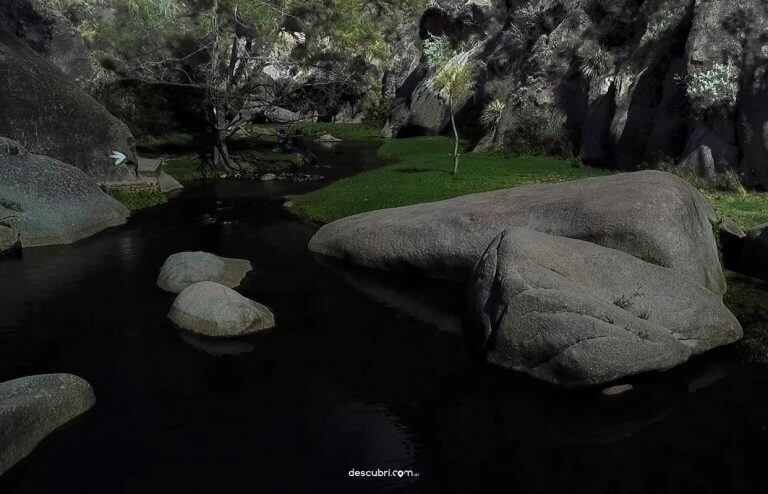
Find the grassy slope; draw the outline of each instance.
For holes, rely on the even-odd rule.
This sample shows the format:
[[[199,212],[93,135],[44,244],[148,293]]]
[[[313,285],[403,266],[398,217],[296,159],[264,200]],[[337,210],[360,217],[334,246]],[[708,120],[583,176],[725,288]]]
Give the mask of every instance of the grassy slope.
[[[602,170],[582,166],[574,167],[570,162],[550,157],[536,157],[502,158],[490,155],[470,153],[462,156],[459,177],[455,178],[450,174],[452,141],[443,137],[388,140],[378,152],[384,157],[399,160],[394,164],[359,174],[336,182],[325,188],[294,199],[292,209],[297,214],[316,223],[325,223],[347,216],[366,211],[445,199],[466,194],[535,183],[564,181],[604,174]]]
[[[746,231],[764,222],[768,221],[768,193],[757,193],[753,192],[745,194],[720,192],[710,193],[704,191],[705,194],[721,216],[727,216],[733,219]]]

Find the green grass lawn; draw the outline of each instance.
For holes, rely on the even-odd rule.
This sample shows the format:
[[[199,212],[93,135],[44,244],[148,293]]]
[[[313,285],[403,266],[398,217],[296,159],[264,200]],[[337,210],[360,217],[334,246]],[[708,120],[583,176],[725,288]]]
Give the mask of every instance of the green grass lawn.
[[[558,182],[606,174],[603,170],[582,166],[574,167],[571,162],[552,157],[535,157],[503,158],[489,154],[469,153],[461,157],[459,177],[454,178],[450,172],[452,165],[452,141],[444,137],[422,137],[387,141],[379,151],[380,155],[397,162],[387,166],[340,180],[323,189],[292,199],[292,210],[300,216],[317,223],[327,223],[346,216],[372,210],[435,201],[472,193],[536,183]]]
[[[719,192],[709,193],[705,191],[704,193],[713,205],[720,216],[728,216],[734,220],[746,231],[768,221],[768,193],[762,193],[752,192],[744,194],[740,193],[733,193]]]
[[[134,211],[167,203],[167,198],[158,190],[124,191],[125,190],[107,190],[107,194],[120,202],[131,211]]]
[[[380,138],[380,131],[376,128],[362,124],[348,123],[328,123],[318,122],[316,123],[304,123],[295,125],[295,130],[298,135],[313,136],[317,136],[328,133],[339,139],[346,140],[368,140]]]
[[[393,164],[341,180],[325,188],[294,199],[291,208],[298,215],[316,223],[323,224],[351,215],[372,210],[440,200],[466,194],[537,183],[558,182],[606,174],[608,171],[582,166],[574,167],[571,162],[553,157],[524,156],[513,158],[504,158],[491,154],[469,153],[462,156],[459,175],[456,179],[450,175],[452,140],[444,137],[421,137],[386,141],[379,151],[380,155],[393,161]],[[768,193],[711,192],[703,190],[719,215],[733,218],[745,231],[768,220]]]

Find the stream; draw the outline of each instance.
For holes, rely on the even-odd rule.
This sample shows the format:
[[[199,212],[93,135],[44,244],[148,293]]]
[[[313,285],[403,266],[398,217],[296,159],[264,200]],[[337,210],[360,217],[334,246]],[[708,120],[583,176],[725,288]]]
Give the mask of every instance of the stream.
[[[0,479],[1,493],[308,492],[489,492],[498,485],[511,492],[763,492],[768,447],[768,374],[735,364],[729,349],[721,349],[670,372],[633,378],[634,391],[611,399],[597,391],[563,391],[479,362],[465,347],[461,330],[463,286],[354,269],[312,254],[305,248],[316,228],[293,217],[281,205],[281,198],[315,189],[337,178],[382,165],[374,143],[343,143],[311,149],[328,167],[321,182],[214,181],[193,183],[164,206],[136,213],[127,224],[71,245],[29,249],[22,257],[0,260],[0,381],[39,373],[70,372],[91,382],[98,400],[93,409],[49,436],[29,457]],[[154,286],[160,268],[168,255],[188,249],[251,260],[254,267],[238,291],[274,310],[278,327],[258,337],[223,341],[202,339],[179,331],[165,318],[175,296]],[[405,470],[403,477],[350,477],[352,470]]]

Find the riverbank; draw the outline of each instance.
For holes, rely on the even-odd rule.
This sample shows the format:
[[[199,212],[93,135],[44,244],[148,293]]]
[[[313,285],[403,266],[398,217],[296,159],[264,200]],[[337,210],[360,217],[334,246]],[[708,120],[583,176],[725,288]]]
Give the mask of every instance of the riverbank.
[[[532,184],[568,181],[612,173],[611,171],[589,167],[578,163],[554,157],[526,156],[507,158],[494,155],[470,152],[462,156],[459,175],[454,178],[450,173],[450,156],[453,141],[444,137],[420,137],[386,141],[379,151],[380,155],[393,163],[387,166],[338,181],[325,188],[294,199],[290,210],[301,217],[316,224],[325,224],[347,216],[368,211],[447,199],[461,195]],[[755,192],[701,190],[719,214],[734,219],[745,231],[768,220],[768,194]]]
[[[373,210],[441,200],[467,194],[537,183],[559,182],[602,175],[609,172],[556,158],[527,156],[512,158],[504,158],[488,154],[470,153],[462,155],[459,174],[455,178],[450,172],[450,155],[453,145],[450,139],[443,137],[421,137],[404,139],[387,140],[379,150],[380,155],[393,164],[338,181],[325,188],[294,199],[290,208],[295,214],[314,223],[323,224],[354,214]]]

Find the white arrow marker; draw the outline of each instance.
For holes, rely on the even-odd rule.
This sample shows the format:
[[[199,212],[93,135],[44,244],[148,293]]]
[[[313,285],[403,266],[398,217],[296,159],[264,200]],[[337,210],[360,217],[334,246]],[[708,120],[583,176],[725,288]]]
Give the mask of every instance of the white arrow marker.
[[[113,151],[111,155],[110,154],[110,158],[115,160],[115,165],[118,166],[124,163],[127,158],[127,156],[121,152],[117,151]]]

